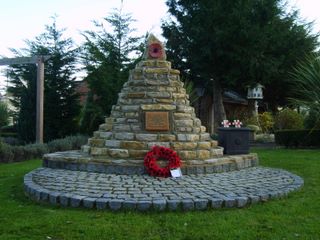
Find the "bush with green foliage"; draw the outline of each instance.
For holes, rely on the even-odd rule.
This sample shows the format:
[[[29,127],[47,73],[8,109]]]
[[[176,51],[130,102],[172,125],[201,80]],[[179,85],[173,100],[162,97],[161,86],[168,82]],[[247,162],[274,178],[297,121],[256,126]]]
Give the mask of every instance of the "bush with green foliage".
[[[254,133],[256,133],[260,131],[260,130],[259,126],[251,124],[247,125],[246,127],[254,131]]]
[[[304,61],[299,64],[292,74],[293,78],[291,82],[294,87],[293,93],[293,97],[291,98],[291,102],[295,105],[302,108],[307,110],[307,117],[305,123],[306,128],[314,128],[312,129],[320,128],[320,53],[308,56]]]
[[[305,128],[310,129],[320,129],[320,120],[319,113],[316,112],[312,110],[311,111],[310,110],[308,114],[307,112],[307,115],[305,119],[304,124]]]
[[[51,141],[47,144],[48,146],[49,152],[65,151],[70,150],[76,149],[80,149],[82,145],[86,144],[88,139],[88,137],[83,135],[78,135],[74,136],[69,136],[65,138],[61,139],[58,139]]]
[[[274,124],[274,120],[273,115],[269,112],[264,112],[260,114],[259,115],[259,121],[261,129],[263,133],[268,133],[272,132]]]
[[[13,146],[0,141],[0,161],[5,163],[22,161],[34,158],[41,158],[43,154],[59,151],[76,150],[78,149],[87,142],[88,137],[80,135],[75,136],[71,136],[61,139],[54,140],[46,144],[30,144],[22,146]]]
[[[275,118],[275,122],[274,126],[275,130],[290,129],[303,129],[304,127],[304,119],[302,115],[292,109],[286,108],[278,113]]]
[[[275,134],[275,140],[277,145],[281,145],[287,147],[296,147],[294,148],[303,147],[320,147],[320,140],[319,142],[320,136],[320,130],[312,130],[304,129],[302,130],[284,130],[276,131]]]

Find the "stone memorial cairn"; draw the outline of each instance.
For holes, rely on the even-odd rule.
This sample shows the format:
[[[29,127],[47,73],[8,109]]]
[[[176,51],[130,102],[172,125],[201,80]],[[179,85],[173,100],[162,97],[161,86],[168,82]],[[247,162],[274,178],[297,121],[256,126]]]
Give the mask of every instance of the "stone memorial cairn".
[[[43,168],[36,169],[25,176],[25,190],[26,194],[38,201],[47,201],[65,206],[79,206],[117,209],[130,207],[145,210],[152,207],[160,210],[168,208],[172,210],[182,206],[185,210],[224,206],[229,207],[236,206],[241,207],[250,202],[256,202],[271,197],[270,188],[264,192],[263,187],[267,183],[276,185],[274,195],[280,196],[281,189],[292,190],[300,186],[302,181],[299,177],[279,171],[268,173],[264,169],[253,167],[258,165],[257,154],[251,154],[223,156],[223,148],[218,146],[216,141],[211,140],[210,136],[195,114],[194,108],[190,106],[188,96],[179,77],[179,71],[171,68],[171,63],[167,61],[163,44],[151,34],[148,40],[143,60],[130,72],[130,76],[119,94],[118,103],[112,107],[111,114],[88,141],[87,145],[83,146],[81,151],[58,152],[44,155],[43,160]],[[155,146],[161,146],[175,150],[181,159],[182,179],[166,178],[159,179],[147,175],[144,165],[144,156]],[[230,175],[231,188],[235,188],[238,179],[240,184],[237,189],[239,196],[226,190],[229,180]],[[158,159],[157,163],[162,166],[167,165],[167,161]],[[268,176],[259,181],[255,181],[262,176]],[[228,175],[213,174],[223,172]],[[203,190],[194,190],[198,188]]]
[[[180,72],[171,68],[171,63],[166,60],[166,55],[162,43],[151,34],[148,40],[144,58],[130,73],[129,79],[124,85],[119,95],[117,104],[112,107],[111,115],[99,128],[89,140],[87,145],[83,146],[81,153],[77,152],[46,154],[44,158],[44,165],[48,167],[111,173],[134,174],[140,174],[144,173],[143,159],[146,154],[154,146],[163,146],[175,150],[182,160],[182,174],[207,173],[236,170],[257,165],[257,156],[253,154],[223,157],[223,148],[217,146],[217,142],[212,140],[200,120],[196,117],[194,109],[190,104],[188,97],[179,76]]]

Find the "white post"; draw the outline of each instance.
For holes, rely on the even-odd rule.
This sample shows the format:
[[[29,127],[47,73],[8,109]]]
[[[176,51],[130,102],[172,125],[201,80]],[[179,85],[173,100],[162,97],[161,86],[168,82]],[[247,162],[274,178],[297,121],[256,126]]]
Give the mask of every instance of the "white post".
[[[37,62],[37,94],[36,113],[36,142],[39,143],[43,143],[43,117],[44,97],[44,60],[43,56],[39,56]]]

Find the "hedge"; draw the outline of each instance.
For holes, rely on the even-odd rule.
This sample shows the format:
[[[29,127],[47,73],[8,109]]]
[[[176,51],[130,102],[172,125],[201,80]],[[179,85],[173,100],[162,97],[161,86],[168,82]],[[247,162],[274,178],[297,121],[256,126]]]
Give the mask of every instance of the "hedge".
[[[275,132],[275,141],[277,145],[281,145],[287,147],[287,148],[310,147],[320,147],[320,129],[312,130],[308,129],[298,130],[293,130],[289,129],[287,130],[280,130]]]
[[[70,136],[63,139],[59,139],[43,144],[30,144],[22,146],[13,146],[6,143],[0,141],[0,162],[4,163],[17,162],[26,160],[34,158],[41,158],[43,154],[60,151],[75,150],[80,149],[81,146],[87,143],[88,136],[76,135],[78,136]]]

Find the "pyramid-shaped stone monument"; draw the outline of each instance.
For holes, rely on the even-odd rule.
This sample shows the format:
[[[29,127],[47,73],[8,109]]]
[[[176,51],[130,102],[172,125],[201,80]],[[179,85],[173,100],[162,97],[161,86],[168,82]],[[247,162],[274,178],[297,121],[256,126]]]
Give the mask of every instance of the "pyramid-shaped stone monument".
[[[81,151],[60,152],[44,155],[44,166],[51,168],[61,168],[73,170],[82,170],[86,171],[125,174],[143,174],[145,170],[143,164],[144,155],[154,146],[163,146],[172,149],[177,152],[182,161],[182,174],[209,173],[236,170],[257,165],[257,156],[253,154],[224,156],[222,147],[217,146],[217,142],[212,140],[200,120],[195,114],[194,108],[190,106],[189,97],[180,80],[179,71],[171,68],[171,63],[167,61],[163,44],[154,36],[150,35],[143,58],[131,72],[128,80],[124,85],[119,95],[117,104],[112,107],[111,114],[88,141],[87,145],[83,146]]]

